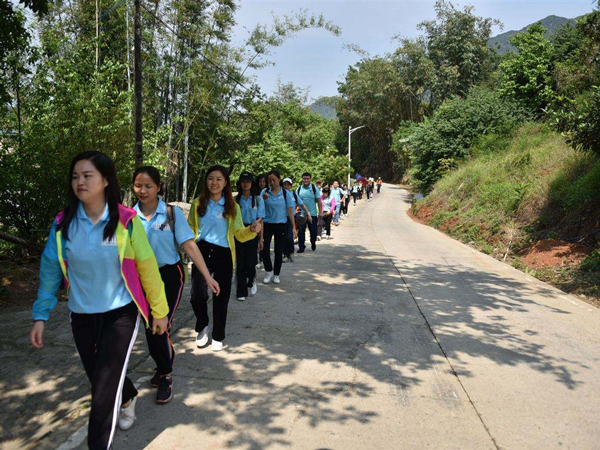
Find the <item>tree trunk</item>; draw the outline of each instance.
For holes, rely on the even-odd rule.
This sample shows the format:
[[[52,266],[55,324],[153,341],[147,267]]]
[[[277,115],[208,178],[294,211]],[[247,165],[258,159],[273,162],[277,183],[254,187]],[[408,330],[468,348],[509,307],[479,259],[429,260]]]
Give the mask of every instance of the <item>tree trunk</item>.
[[[142,69],[141,46],[142,42],[140,0],[135,0],[134,35],[134,80],[135,102],[135,112],[134,116],[135,128],[135,138],[134,159],[136,168],[143,165],[143,145],[142,112]]]

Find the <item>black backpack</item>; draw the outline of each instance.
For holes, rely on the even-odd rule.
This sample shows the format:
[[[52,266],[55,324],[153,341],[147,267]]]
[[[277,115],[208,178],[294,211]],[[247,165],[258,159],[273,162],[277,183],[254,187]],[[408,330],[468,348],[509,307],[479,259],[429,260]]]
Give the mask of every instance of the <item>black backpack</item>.
[[[182,264],[185,264],[185,260],[179,244],[178,244],[175,233],[175,214],[173,205],[168,204],[166,205],[167,219],[159,226],[159,230],[163,231],[166,227],[168,225],[172,231],[174,244],[176,252],[179,254]],[[187,272],[187,268],[184,271],[184,283],[186,283],[188,275]]]

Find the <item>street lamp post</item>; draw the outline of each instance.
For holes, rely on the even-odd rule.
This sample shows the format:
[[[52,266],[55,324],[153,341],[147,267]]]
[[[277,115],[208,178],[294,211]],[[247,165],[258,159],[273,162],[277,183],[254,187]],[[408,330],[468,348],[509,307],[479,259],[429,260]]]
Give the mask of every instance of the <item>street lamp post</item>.
[[[350,188],[351,168],[351,136],[354,131],[356,131],[361,128],[363,128],[366,126],[361,126],[354,128],[353,129],[350,125],[348,128],[348,179],[347,184],[348,188]]]

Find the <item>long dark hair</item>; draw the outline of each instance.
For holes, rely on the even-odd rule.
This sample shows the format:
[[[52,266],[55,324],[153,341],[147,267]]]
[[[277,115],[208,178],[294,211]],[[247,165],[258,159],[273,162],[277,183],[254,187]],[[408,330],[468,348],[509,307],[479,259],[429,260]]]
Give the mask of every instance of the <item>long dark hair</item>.
[[[108,184],[105,189],[105,199],[108,205],[109,217],[109,221],[105,227],[103,233],[103,239],[111,239],[114,235],[118,224],[119,216],[118,206],[121,200],[119,185],[114,164],[110,157],[98,151],[89,151],[78,154],[71,162],[69,173],[69,179],[67,191],[67,206],[64,211],[64,216],[62,222],[57,226],[57,230],[61,230],[64,237],[68,240],[68,231],[73,218],[76,214],[80,202],[72,188],[72,181],[74,169],[77,162],[85,160],[89,160],[99,172]]]
[[[132,184],[135,184],[135,181],[138,175],[143,173],[149,176],[158,187],[158,195],[163,195],[163,187],[161,184],[161,178],[159,170],[153,166],[142,166],[135,170],[132,179]]]
[[[224,166],[218,165],[214,165],[208,169],[205,175],[202,191],[198,201],[197,212],[201,218],[205,215],[210,197],[210,193],[206,186],[208,177],[212,172],[219,171],[224,177],[226,181],[226,185],[223,191],[225,202],[223,217],[228,218],[235,218],[236,214],[236,204],[233,198],[229,172]]]
[[[256,177],[255,184],[256,182],[257,191],[260,190],[259,183],[261,179],[265,179],[265,187],[268,188],[268,186],[267,175],[263,173],[264,174],[260,174]]]

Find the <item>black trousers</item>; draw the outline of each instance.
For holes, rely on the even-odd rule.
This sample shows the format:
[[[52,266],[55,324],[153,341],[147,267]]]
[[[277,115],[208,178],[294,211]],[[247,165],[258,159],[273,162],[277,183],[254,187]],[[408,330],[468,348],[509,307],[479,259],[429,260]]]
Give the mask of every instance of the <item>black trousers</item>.
[[[213,293],[213,324],[212,339],[218,341],[223,341],[225,338],[225,332],[228,304],[231,291],[231,281],[233,273],[233,267],[231,251],[230,249],[211,244],[204,241],[196,243],[201,252],[209,271],[220,286],[220,292],[218,296]],[[194,264],[192,272],[191,302],[196,318],[196,332],[201,332],[209,323],[207,307],[208,295],[206,281]]]
[[[91,385],[91,393],[92,401],[88,429],[88,448],[93,449],[108,449],[112,444],[121,405],[136,397],[138,393],[132,382],[126,375],[128,360],[138,332],[139,320],[139,313],[133,300],[129,305],[105,313],[89,314],[71,313],[70,318],[75,345]]]
[[[146,329],[146,337],[150,354],[157,366],[157,371],[159,375],[167,375],[171,373],[175,356],[175,351],[170,336],[173,318],[178,308],[183,291],[185,278],[183,265],[181,261],[173,265],[166,265],[160,268],[161,277],[165,287],[165,292],[169,308],[168,319],[168,324],[166,332],[161,335],[152,333],[151,327]]]
[[[316,244],[317,236],[317,230],[318,216],[311,216],[312,222],[310,223],[307,221],[304,225],[299,225],[298,230],[298,241],[299,249],[305,250],[306,246],[305,244],[306,234],[306,230],[308,227],[310,234],[310,239],[311,245]]]
[[[377,186],[377,192],[379,195],[381,188],[381,186],[383,185],[379,184]]]
[[[333,214],[330,214],[323,216],[324,226],[326,233],[327,237],[331,235],[331,223],[333,218]]]
[[[248,297],[248,288],[252,287],[256,277],[256,271],[258,244],[260,236],[257,237],[249,241],[242,243],[235,240],[236,250],[236,279],[237,283],[236,294],[237,297]]]
[[[348,196],[343,200],[342,201],[341,213],[346,214],[348,213],[348,207],[350,202],[350,198]]]
[[[352,193],[353,201],[354,205],[356,205],[356,201],[358,196],[358,193]]]
[[[263,262],[265,271],[268,272],[274,271],[274,275],[279,275],[281,270],[282,263],[284,242],[285,242],[286,223],[264,223],[264,246],[262,252]],[[274,238],[274,268],[271,260],[270,251],[271,238]]]
[[[289,257],[289,256],[294,254],[295,250],[294,245],[293,228],[292,223],[288,220],[286,226],[285,238],[283,252],[284,255]]]

